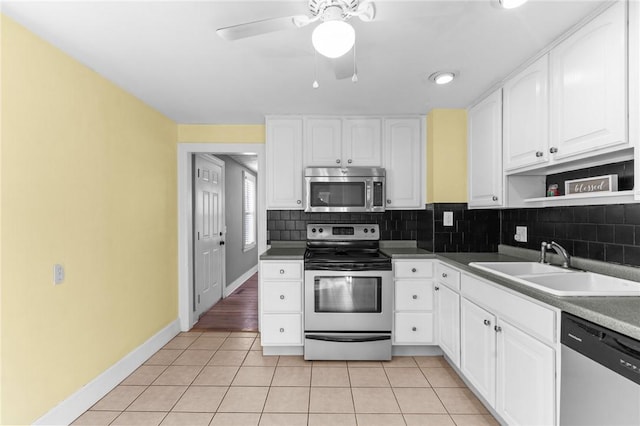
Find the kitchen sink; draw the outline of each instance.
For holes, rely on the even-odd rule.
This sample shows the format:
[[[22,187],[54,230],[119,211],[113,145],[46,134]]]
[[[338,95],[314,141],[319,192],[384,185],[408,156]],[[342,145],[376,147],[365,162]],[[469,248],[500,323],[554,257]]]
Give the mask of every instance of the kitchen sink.
[[[640,296],[640,283],[600,274],[568,269],[546,264],[542,264],[535,262],[471,262],[470,266],[542,291],[559,296]]]

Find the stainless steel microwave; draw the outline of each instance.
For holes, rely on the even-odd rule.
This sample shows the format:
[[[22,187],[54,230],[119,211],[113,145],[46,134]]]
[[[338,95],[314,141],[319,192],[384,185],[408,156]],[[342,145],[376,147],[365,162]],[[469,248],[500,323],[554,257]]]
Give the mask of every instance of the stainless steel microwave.
[[[304,196],[305,202],[304,206],[306,212],[384,212],[386,195],[386,173],[384,168],[371,168],[353,167],[349,168],[328,167],[324,168],[306,168],[304,178]]]

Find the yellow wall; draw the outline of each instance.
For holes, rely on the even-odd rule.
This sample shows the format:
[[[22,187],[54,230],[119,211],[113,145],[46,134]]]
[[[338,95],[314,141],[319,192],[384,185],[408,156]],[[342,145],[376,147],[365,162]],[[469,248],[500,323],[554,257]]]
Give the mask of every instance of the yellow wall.
[[[467,121],[466,110],[458,109],[434,109],[427,114],[427,203],[467,203]]]
[[[1,382],[2,392],[0,424],[27,424],[36,420],[177,318],[176,124],[2,15],[1,44],[2,117],[0,170],[1,230]],[[54,286],[52,270],[55,263],[63,264],[67,275],[62,285]]]
[[[265,143],[265,125],[183,125],[178,125],[178,142],[201,143]]]

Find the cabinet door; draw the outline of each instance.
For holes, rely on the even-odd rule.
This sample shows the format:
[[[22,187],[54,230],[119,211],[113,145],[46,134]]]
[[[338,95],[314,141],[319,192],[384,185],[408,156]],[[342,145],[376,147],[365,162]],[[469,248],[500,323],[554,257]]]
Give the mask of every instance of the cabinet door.
[[[343,120],[342,160],[342,164],[346,166],[369,167],[382,167],[382,149],[381,126],[381,119],[373,118],[354,119],[348,118]]]
[[[497,207],[503,204],[502,194],[503,190],[502,175],[502,102],[501,91],[498,90],[468,111],[468,193],[468,207]]]
[[[342,123],[340,118],[311,118],[305,118],[304,129],[304,160],[305,167],[331,167],[342,166]]]
[[[302,118],[280,119],[268,119],[266,121],[266,175],[267,209],[302,209],[302,185],[303,181],[302,160]]]
[[[438,317],[437,325],[438,329],[438,344],[443,351],[450,359],[456,367],[460,368],[460,298],[458,294],[443,284],[436,284],[436,298]]]
[[[529,424],[542,425],[550,425],[555,423],[555,351],[551,348],[506,322],[500,319],[497,337],[497,389],[496,410],[508,424],[517,425]]]
[[[422,174],[423,146],[427,142],[422,140],[422,127],[420,118],[411,118],[401,119],[384,119],[384,162],[386,170],[386,182],[387,208],[423,208],[422,202],[423,182]]]
[[[626,125],[627,121],[626,22],[626,2],[618,2],[586,25],[551,51],[551,150],[558,151],[552,155],[554,159],[576,156],[585,157],[595,155],[593,151],[618,145],[624,148],[627,144]]]
[[[493,407],[495,402],[496,356],[496,340],[494,328],[495,322],[495,316],[466,299],[462,297],[461,306],[461,354],[460,367],[462,372],[465,376]]]
[[[548,148],[548,56],[545,55],[518,75],[506,82],[503,88],[503,142],[505,170],[547,162],[549,157]]]

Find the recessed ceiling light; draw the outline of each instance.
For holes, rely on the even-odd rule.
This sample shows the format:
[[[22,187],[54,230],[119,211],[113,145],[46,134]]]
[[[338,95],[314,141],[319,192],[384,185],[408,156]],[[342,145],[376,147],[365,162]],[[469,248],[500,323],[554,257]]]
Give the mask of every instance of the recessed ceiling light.
[[[447,84],[454,80],[456,76],[456,74],[452,72],[446,71],[444,72],[436,72],[432,74],[429,76],[429,80],[430,80],[439,85],[442,85]]]
[[[502,8],[507,9],[511,9],[516,8],[521,6],[529,0],[499,0],[499,2]]]

